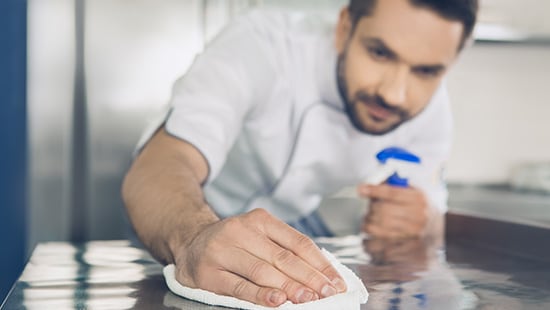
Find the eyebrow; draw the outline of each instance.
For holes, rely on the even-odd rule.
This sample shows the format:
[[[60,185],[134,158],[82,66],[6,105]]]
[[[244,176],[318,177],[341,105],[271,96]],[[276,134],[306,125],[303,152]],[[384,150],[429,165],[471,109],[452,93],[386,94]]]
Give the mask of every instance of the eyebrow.
[[[384,49],[391,59],[398,60],[402,58],[381,39],[377,38],[365,37],[360,40],[365,45],[375,45],[380,48]],[[412,64],[411,66],[413,70],[428,70],[436,72],[440,72],[445,70],[447,66],[443,64]]]

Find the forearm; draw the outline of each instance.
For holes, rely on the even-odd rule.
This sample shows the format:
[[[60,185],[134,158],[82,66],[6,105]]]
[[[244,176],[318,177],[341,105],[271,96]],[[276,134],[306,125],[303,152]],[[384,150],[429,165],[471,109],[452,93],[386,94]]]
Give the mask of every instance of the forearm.
[[[167,140],[174,139],[167,136],[165,132],[161,131],[153,138],[134,162],[124,181],[122,193],[129,217],[139,237],[155,258],[164,263],[174,263],[174,249],[189,242],[191,238],[205,226],[219,220],[205,202],[202,192],[201,183],[204,176],[193,167],[193,161],[182,154],[181,149],[172,147]]]

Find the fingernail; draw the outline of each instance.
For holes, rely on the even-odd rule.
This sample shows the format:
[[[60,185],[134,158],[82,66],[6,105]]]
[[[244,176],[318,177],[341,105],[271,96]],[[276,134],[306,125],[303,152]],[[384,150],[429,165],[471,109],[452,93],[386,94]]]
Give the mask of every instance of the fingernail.
[[[321,293],[323,297],[327,297],[335,295],[337,292],[335,288],[329,285],[326,285],[322,288]]]
[[[283,303],[286,299],[286,297],[282,292],[275,290],[273,290],[270,294],[270,295],[269,299],[271,303],[275,305],[279,305]]]
[[[360,186],[359,189],[359,193],[362,195],[368,195],[369,193],[369,188],[366,186]]]
[[[340,293],[345,292],[347,288],[346,284],[341,279],[337,278],[336,278],[331,281],[334,286],[338,291]]]
[[[303,303],[308,302],[313,300],[315,295],[314,294],[313,292],[306,290],[302,289],[298,291],[298,292],[296,295],[296,299],[297,299],[299,303]]]

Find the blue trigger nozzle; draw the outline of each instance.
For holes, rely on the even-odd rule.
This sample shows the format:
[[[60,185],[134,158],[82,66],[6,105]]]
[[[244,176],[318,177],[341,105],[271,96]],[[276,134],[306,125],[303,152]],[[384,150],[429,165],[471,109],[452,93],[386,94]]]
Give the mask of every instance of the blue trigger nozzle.
[[[387,180],[387,184],[398,187],[408,187],[408,179],[404,178],[401,178],[397,173],[393,173]]]
[[[389,147],[379,152],[376,156],[380,163],[385,164],[387,160],[392,159],[415,163],[420,163],[421,161],[420,157],[417,156],[402,148],[396,147]]]
[[[384,149],[377,154],[376,157],[381,164],[386,164],[389,159],[416,164],[421,164],[421,159],[417,156],[402,148],[396,147],[389,147]],[[408,187],[408,179],[400,176],[397,172],[395,172],[386,180],[387,184],[398,187]]]

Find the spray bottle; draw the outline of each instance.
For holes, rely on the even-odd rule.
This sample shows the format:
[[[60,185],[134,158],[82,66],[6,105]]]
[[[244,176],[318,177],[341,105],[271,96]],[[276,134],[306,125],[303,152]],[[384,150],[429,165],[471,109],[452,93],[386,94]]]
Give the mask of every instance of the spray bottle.
[[[377,153],[376,157],[379,163],[379,167],[364,182],[365,184],[374,185],[378,185],[385,182],[391,186],[402,187],[407,187],[409,177],[413,174],[414,170],[419,168],[421,163],[421,158],[403,148],[395,147],[389,147]],[[332,198],[362,198],[358,196],[356,187],[346,187],[335,194],[330,197]]]

